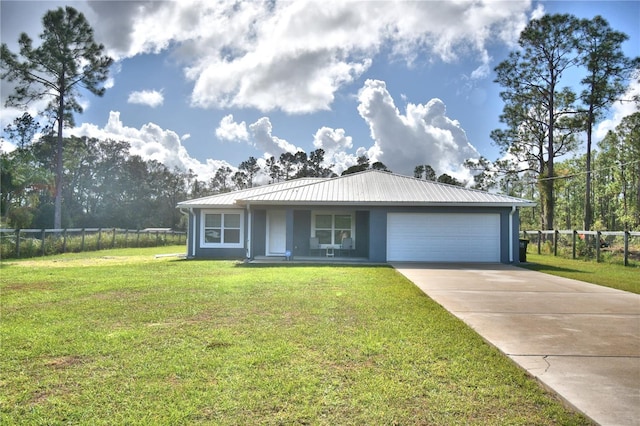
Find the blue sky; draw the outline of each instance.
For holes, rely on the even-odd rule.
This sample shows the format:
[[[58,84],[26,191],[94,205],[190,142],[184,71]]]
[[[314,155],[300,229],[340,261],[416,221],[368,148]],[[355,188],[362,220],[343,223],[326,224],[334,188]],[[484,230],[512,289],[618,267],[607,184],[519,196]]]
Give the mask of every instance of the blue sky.
[[[357,156],[364,154],[389,166],[394,172],[411,175],[416,164],[430,164],[439,172],[465,179],[469,174],[461,165],[465,159],[483,156],[493,160],[500,156],[489,135],[498,126],[503,105],[492,69],[516,47],[518,35],[529,20],[544,13],[569,13],[584,19],[602,15],[614,29],[625,32],[630,37],[624,46],[627,56],[640,56],[640,1],[574,1],[364,2],[276,2],[221,2],[200,1],[160,2],[0,1],[1,39],[15,52],[20,31],[36,39],[41,30],[41,18],[47,10],[68,4],[83,12],[95,30],[95,37],[116,61],[102,99],[89,94],[82,99],[85,110],[68,133],[130,141],[133,152],[178,168],[194,170],[203,180],[210,178],[221,165],[234,167],[251,156],[261,159],[287,151],[325,149],[327,159],[338,173],[355,163]],[[616,107],[596,134],[601,136],[630,110],[630,105]],[[4,107],[1,122],[3,128],[22,112]],[[2,83],[2,104],[11,88]],[[32,114],[42,105],[33,104]]]

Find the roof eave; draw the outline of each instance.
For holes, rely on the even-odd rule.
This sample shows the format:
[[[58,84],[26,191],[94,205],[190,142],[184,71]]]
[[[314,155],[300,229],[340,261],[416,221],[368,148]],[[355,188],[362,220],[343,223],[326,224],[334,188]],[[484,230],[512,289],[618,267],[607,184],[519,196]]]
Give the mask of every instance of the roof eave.
[[[239,206],[236,204],[178,204],[176,208],[182,209],[187,208],[196,208],[201,209],[212,208],[216,209],[229,208],[236,208]]]
[[[312,201],[264,200],[237,200],[236,204],[243,205],[249,204],[254,205],[303,206],[364,206],[379,207],[392,206],[415,207],[514,207],[533,207],[538,204],[531,202],[522,202],[518,201],[510,202],[411,202],[413,201],[401,202],[369,201]]]

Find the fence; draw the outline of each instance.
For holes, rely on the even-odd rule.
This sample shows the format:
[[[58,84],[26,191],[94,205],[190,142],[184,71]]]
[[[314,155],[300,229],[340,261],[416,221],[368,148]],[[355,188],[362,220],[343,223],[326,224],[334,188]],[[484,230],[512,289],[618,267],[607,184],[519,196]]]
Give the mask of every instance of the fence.
[[[159,229],[132,230],[113,228],[76,228],[72,229],[0,229],[0,258],[24,258],[71,252],[92,251],[113,248],[142,247],[150,247],[174,244],[186,244],[186,233],[163,228]]]
[[[597,262],[601,262],[605,257],[614,261],[620,259],[625,266],[629,266],[631,261],[640,261],[640,232],[592,231],[568,230],[532,230],[528,231],[521,231],[523,238],[529,240],[530,244],[537,246],[537,253],[542,255],[542,252],[551,253],[555,256],[566,256],[570,254],[573,259],[580,258],[595,258]]]

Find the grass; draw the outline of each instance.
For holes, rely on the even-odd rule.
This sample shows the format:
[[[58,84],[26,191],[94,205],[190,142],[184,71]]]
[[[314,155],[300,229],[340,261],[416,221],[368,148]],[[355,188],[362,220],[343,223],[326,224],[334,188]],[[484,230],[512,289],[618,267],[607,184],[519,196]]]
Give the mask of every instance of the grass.
[[[174,258],[154,258],[153,254],[185,251],[180,246],[154,249],[128,249],[64,255],[2,263],[0,273],[1,320],[0,393],[0,424],[117,424],[492,424],[581,425],[590,421],[570,410],[460,321],[454,318],[393,269],[387,267],[309,266],[257,267],[221,261],[187,261]]]
[[[559,256],[547,255],[540,255],[532,253],[527,253],[527,259],[528,263],[520,265],[525,268],[550,274],[565,277],[635,293],[640,293],[640,268],[633,266],[624,266],[620,264],[568,259]]]

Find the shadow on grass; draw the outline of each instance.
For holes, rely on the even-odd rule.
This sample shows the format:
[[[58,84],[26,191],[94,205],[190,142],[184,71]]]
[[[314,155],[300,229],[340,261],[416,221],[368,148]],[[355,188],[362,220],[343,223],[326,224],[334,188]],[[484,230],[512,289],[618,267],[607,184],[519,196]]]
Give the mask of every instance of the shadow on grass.
[[[546,265],[535,263],[529,262],[531,263],[521,263],[519,266],[523,268],[535,271],[544,272],[558,272],[578,274],[583,274],[588,273],[587,271],[569,268],[560,267],[556,266]]]

